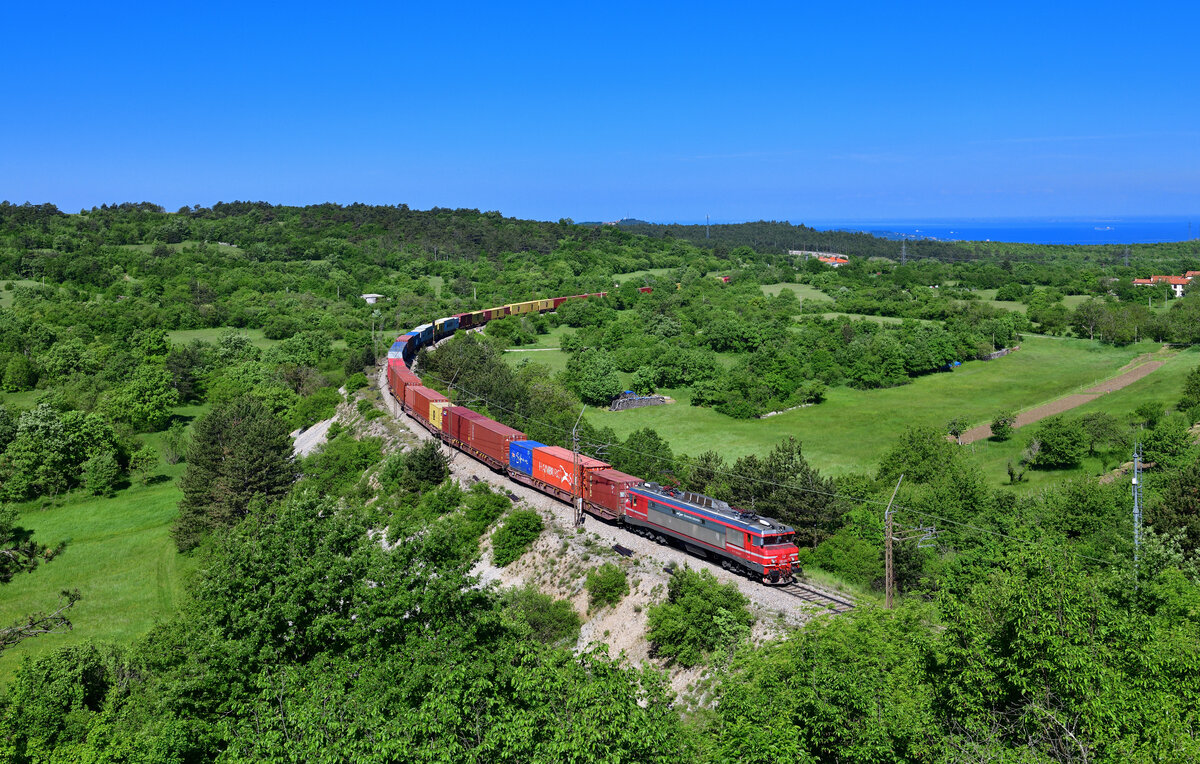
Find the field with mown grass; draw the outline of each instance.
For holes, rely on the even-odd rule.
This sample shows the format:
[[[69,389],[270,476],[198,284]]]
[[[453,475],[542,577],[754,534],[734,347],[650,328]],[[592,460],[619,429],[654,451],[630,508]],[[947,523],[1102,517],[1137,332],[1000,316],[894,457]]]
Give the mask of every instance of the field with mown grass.
[[[60,590],[78,589],[82,597],[70,613],[74,628],[69,632],[32,637],[0,655],[0,686],[9,682],[24,657],[40,655],[60,647],[91,640],[128,644],[175,611],[181,602],[187,577],[195,567],[195,559],[178,554],[169,533],[181,495],[177,484],[186,464],[169,465],[161,461],[149,486],[134,481],[110,497],[95,497],[78,490],[54,500],[38,500],[19,507],[19,525],[33,532],[35,539],[52,546],[66,540],[67,546],[60,556],[29,574],[18,575],[0,591],[0,624],[12,624],[31,612],[56,609]],[[191,406],[175,410],[190,423],[208,407]],[[145,441],[161,451],[162,434],[143,435]]]
[[[267,339],[261,329],[251,328],[215,327],[209,328],[167,331],[168,339],[174,344],[185,345],[195,340],[200,340],[208,343],[215,344],[222,333],[232,330],[247,337],[253,345],[261,349],[265,349],[273,345],[277,341]]]
[[[657,268],[655,269],[647,269],[626,273],[613,275],[614,282],[618,284],[623,284],[628,281],[635,280],[639,281],[644,277],[648,276],[657,277],[662,277],[677,270],[673,268]]]
[[[1121,389],[1101,396],[1069,411],[1066,415],[1075,417],[1094,412],[1106,412],[1128,422],[1134,410],[1146,403],[1154,403],[1166,410],[1179,400],[1187,374],[1200,364],[1200,348],[1190,348],[1167,356],[1164,365],[1147,376]],[[980,463],[992,484],[1008,484],[1007,465],[1010,461],[1016,466],[1038,425],[1035,423],[1015,431],[1009,441],[981,440],[967,447]],[[1016,488],[1023,490],[1035,489],[1071,478],[1097,477],[1131,459],[1131,455],[1121,450],[1113,453],[1100,453],[1092,457],[1086,457],[1079,467],[1068,470],[1028,470]]]
[[[17,280],[8,280],[0,284],[0,309],[7,309],[11,307],[13,302],[16,287],[38,286],[40,281],[21,279]],[[12,284],[12,289],[7,288],[8,284]]]
[[[1020,351],[990,362],[972,361],[950,372],[927,375],[898,388],[865,391],[841,387],[831,388],[823,403],[759,420],[735,420],[707,408],[689,407],[687,391],[663,391],[680,401],[675,405],[614,412],[588,410],[595,425],[612,427],[621,438],[644,426],[657,430],[677,452],[694,455],[713,448],[729,459],[752,453],[765,453],[787,436],[800,438],[810,463],[831,475],[874,470],[879,460],[908,426],[923,425],[942,428],[951,417],[962,416],[973,422],[984,422],[1001,409],[1021,410],[1073,393],[1119,373],[1120,368],[1140,355],[1160,349],[1158,345],[1148,342],[1122,348],[1106,347],[1092,341],[1026,337]],[[1157,383],[1154,378],[1162,369],[1128,388],[1125,395],[1148,384],[1177,397],[1180,382]],[[1196,364],[1196,355],[1188,353],[1192,360],[1172,360],[1169,376]],[[1111,405],[1123,405],[1119,397]],[[1105,406],[1104,397],[1095,405]]]
[[[802,300],[809,299],[819,301],[831,302],[832,298],[828,295],[812,286],[807,284],[791,283],[778,283],[769,285],[762,285],[761,288],[764,294],[768,296],[776,296],[785,288],[791,290],[796,296]]]

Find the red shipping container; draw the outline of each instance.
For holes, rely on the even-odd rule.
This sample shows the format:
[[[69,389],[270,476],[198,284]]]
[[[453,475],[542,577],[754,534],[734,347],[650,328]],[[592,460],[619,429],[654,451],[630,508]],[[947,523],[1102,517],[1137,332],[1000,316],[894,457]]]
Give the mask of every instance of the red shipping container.
[[[612,469],[603,469],[586,472],[585,495],[589,500],[612,512],[616,516],[624,515],[624,502],[627,488],[645,482],[640,478]]]
[[[568,297],[556,297],[552,299],[552,307],[555,308],[559,307],[562,303],[569,299]]]
[[[452,438],[465,442],[464,431],[465,423],[473,420],[485,418],[483,416],[467,408],[459,406],[454,406],[446,409],[443,415],[443,428]]]
[[[421,380],[409,370],[401,359],[389,359],[387,374],[388,385],[394,396],[399,400],[405,400],[405,389],[410,386],[421,386]]]
[[[547,446],[533,449],[533,477],[560,489],[574,494],[578,493],[575,478],[574,453],[564,448],[555,446]],[[611,465],[596,459],[581,455],[581,472],[585,474],[590,471],[607,469]]]
[[[429,405],[431,401],[438,400],[443,401],[448,400],[444,395],[432,389],[417,385],[408,385],[405,390],[405,403],[413,410],[416,415],[427,422],[429,421]]]
[[[509,444],[514,441],[526,439],[524,433],[483,416],[476,414],[477,419],[465,419],[464,436],[459,438],[472,448],[494,459],[507,467],[509,460]]]

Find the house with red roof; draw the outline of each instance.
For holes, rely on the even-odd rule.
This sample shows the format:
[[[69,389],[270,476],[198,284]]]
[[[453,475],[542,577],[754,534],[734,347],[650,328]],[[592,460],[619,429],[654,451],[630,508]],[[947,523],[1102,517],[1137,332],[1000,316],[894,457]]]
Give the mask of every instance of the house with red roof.
[[[848,264],[849,260],[845,257],[837,255],[823,255],[816,258],[821,262],[835,268]]]
[[[1191,282],[1193,278],[1200,275],[1200,271],[1188,271],[1185,275],[1181,276],[1165,275],[1153,275],[1148,279],[1133,279],[1132,284],[1138,286],[1169,285],[1175,297],[1181,297],[1186,286]]]

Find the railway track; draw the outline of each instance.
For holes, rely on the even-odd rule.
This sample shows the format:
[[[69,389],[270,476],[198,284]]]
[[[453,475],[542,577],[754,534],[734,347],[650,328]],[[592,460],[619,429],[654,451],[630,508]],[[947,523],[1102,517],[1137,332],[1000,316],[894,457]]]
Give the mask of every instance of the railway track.
[[[803,583],[794,582],[778,588],[779,590],[808,603],[817,605],[834,614],[846,613],[856,607],[853,602],[830,594]]]

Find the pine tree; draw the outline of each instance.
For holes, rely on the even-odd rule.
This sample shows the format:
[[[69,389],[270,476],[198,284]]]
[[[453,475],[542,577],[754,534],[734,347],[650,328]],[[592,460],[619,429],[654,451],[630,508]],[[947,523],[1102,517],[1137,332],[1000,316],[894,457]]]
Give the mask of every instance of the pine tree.
[[[173,532],[178,549],[187,551],[197,546],[205,535],[214,529],[233,525],[246,514],[251,502],[257,499],[271,501],[283,497],[295,479],[295,471],[290,460],[291,446],[285,424],[251,398],[240,398],[218,407],[197,423],[187,457],[188,467],[181,481],[184,496]]]

